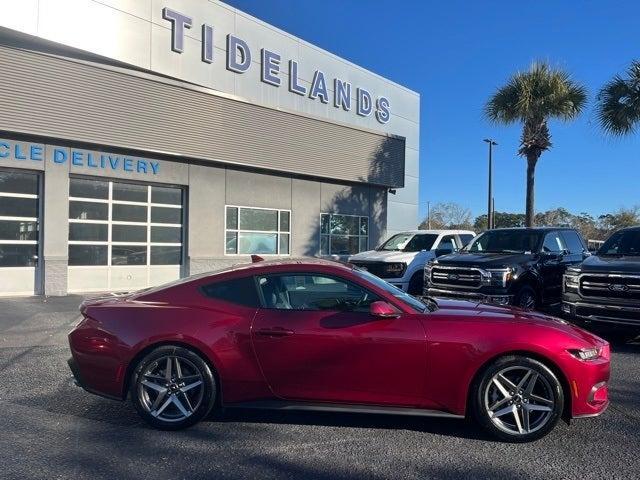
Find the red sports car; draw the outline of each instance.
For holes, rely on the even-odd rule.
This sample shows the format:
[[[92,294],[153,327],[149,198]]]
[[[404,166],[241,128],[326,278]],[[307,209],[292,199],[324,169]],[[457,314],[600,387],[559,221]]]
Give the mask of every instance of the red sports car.
[[[206,417],[214,407],[256,407],[406,414],[462,418],[469,415],[495,436],[508,441],[534,440],[548,433],[560,419],[599,415],[607,408],[610,353],[606,341],[556,318],[515,309],[458,301],[418,300],[357,267],[326,261],[308,260],[262,261],[184,279],[178,282],[124,296],[89,300],[81,305],[82,320],[69,335],[72,357],[68,362],[78,383],[90,392],[123,401],[129,396],[142,418],[161,430],[187,427]]]

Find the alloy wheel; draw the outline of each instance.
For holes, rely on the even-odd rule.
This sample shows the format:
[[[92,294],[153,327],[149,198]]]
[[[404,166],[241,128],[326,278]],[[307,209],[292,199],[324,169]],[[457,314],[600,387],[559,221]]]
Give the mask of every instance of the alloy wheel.
[[[526,435],[537,431],[544,427],[552,418],[555,405],[555,397],[550,383],[545,377],[533,369],[522,366],[512,366],[501,370],[493,376],[486,386],[484,394],[484,407],[492,423],[500,430],[511,435]]]
[[[191,416],[198,408],[202,401],[204,393],[204,383],[202,374],[193,362],[183,357],[172,355],[168,355],[159,358],[148,365],[140,376],[137,391],[141,406],[152,416],[165,422],[180,422]]]

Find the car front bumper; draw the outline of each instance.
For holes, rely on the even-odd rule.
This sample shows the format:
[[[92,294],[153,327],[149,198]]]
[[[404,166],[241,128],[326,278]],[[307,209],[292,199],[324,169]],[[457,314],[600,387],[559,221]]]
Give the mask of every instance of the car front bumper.
[[[461,299],[483,303],[499,305],[510,305],[513,301],[513,295],[507,294],[491,294],[479,292],[468,292],[456,290],[429,287],[427,291],[428,296],[453,299]]]
[[[601,301],[586,301],[579,299],[576,300],[564,298],[561,307],[563,315],[569,319],[575,319],[586,322],[612,325],[619,325],[627,327],[636,327],[640,328],[640,306],[635,306],[626,304],[604,303]]]

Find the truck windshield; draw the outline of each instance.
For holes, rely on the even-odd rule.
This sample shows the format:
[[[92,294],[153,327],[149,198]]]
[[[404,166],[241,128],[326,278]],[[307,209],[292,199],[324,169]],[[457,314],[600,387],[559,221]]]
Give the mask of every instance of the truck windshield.
[[[602,256],[640,256],[640,230],[634,230],[630,231],[620,231],[615,233],[607,239],[600,249],[598,250],[597,255]]]
[[[434,234],[424,234],[403,233],[395,235],[390,238],[377,249],[380,251],[391,251],[418,252],[424,250],[431,250],[432,247],[438,236]]]
[[[539,231],[521,230],[494,230],[484,232],[463,250],[468,252],[499,253],[533,253],[538,251],[542,238],[543,233]]]

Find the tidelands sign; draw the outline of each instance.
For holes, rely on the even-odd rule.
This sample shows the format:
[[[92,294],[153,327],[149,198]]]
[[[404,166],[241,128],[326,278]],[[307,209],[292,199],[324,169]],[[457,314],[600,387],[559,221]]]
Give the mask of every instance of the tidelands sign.
[[[333,78],[333,96],[331,100],[325,72],[315,69],[309,88],[302,84],[299,77],[297,60],[288,59],[288,90],[292,93],[327,104],[331,101],[335,108],[341,108],[346,111],[353,111],[364,118],[373,115],[379,123],[384,124],[389,121],[391,109],[390,101],[384,96],[373,97],[367,89],[361,86],[355,86],[355,105],[352,105],[352,84],[337,77]],[[226,69],[242,75],[251,68],[253,54],[245,41],[231,33],[226,36]],[[171,39],[171,50],[180,54],[184,52],[185,44],[184,40],[185,30],[193,28],[193,20],[190,16],[166,7],[162,11],[163,18],[171,23],[172,32]],[[280,75],[283,60],[280,54],[262,47],[260,51],[261,65],[261,81],[275,87],[280,87],[282,82]],[[205,23],[200,26],[202,47],[201,61],[210,64],[214,62],[213,26]]]

